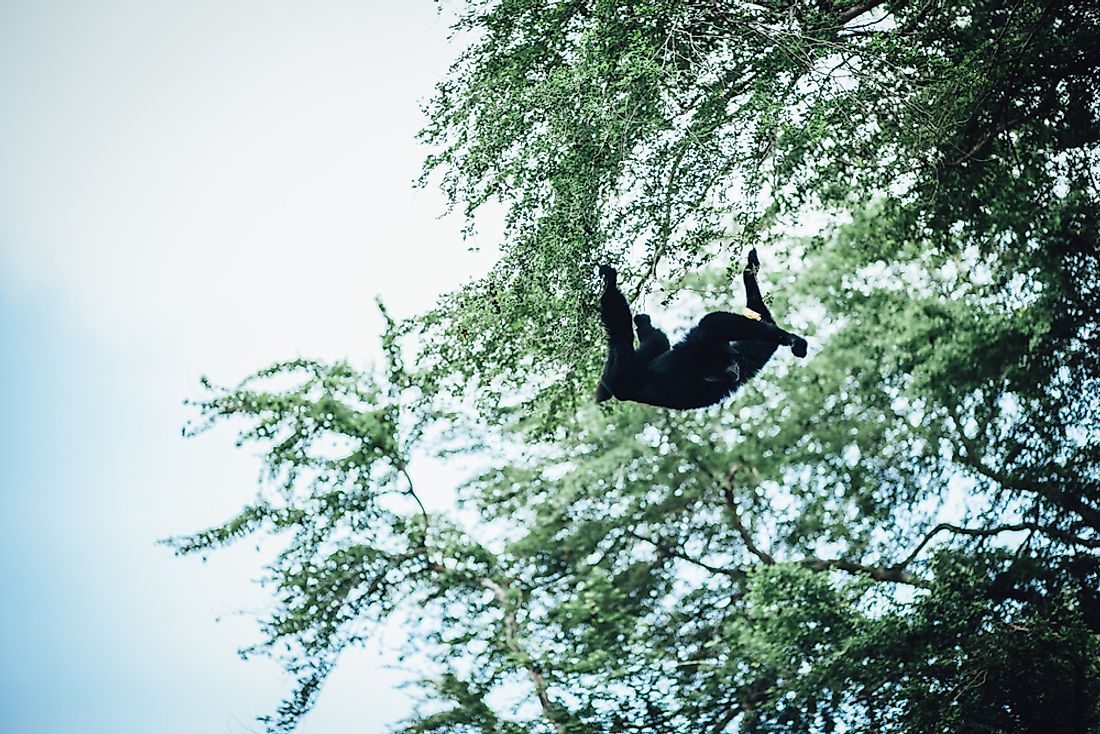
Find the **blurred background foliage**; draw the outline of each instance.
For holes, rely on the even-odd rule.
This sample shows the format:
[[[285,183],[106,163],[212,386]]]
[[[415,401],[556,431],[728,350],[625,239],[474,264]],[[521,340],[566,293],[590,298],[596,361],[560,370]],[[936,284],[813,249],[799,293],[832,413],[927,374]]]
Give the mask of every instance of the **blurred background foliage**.
[[[278,604],[255,651],[279,657],[299,683],[267,724],[288,731],[311,706],[342,649],[361,642],[395,612],[410,619],[410,648],[432,656],[421,711],[399,728],[407,733],[512,732],[1100,731],[1100,355],[1098,232],[1100,9],[1087,2],[716,2],[697,0],[471,0],[452,9],[464,50],[429,102],[423,186],[440,186],[470,220],[488,202],[507,212],[501,260],[485,277],[443,297],[432,312],[387,327],[384,365],[366,371],[303,360],[272,366],[234,388],[209,387],[195,431],[229,418],[242,422],[241,441],[262,445],[268,470],[257,501],[223,526],[167,541],[181,553],[201,552],[258,532],[286,537],[267,578]],[[709,309],[740,307],[734,276],[747,245],[761,246],[766,291],[779,321],[811,337],[811,358],[798,364],[782,355],[726,405],[684,414],[621,402],[597,409],[590,397],[605,352],[595,304],[597,263],[615,264],[636,307],[659,302],[681,326]],[[462,487],[459,512],[427,513],[406,470],[411,454],[430,432],[440,453],[472,451],[487,467]]]

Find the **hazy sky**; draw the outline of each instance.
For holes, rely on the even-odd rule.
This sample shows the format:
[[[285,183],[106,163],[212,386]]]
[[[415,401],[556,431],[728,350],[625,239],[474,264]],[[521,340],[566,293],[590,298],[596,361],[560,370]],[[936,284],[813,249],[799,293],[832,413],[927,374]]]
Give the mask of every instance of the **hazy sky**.
[[[289,684],[276,665],[261,659],[241,662],[234,650],[258,639],[254,613],[264,609],[267,595],[249,582],[261,574],[261,558],[250,545],[211,555],[209,563],[175,558],[154,540],[218,523],[254,496],[258,462],[223,430],[187,442],[179,436],[201,373],[227,384],[272,361],[299,355],[365,361],[375,352],[379,325],[372,301],[380,293],[400,316],[424,309],[442,292],[486,268],[489,255],[469,256],[437,193],[410,187],[424,152],[413,138],[422,121],[419,106],[456,52],[432,0],[218,0],[1,0],[0,5],[0,616],[0,731],[27,734],[257,732],[254,716],[271,712]],[[346,656],[301,732],[379,731],[409,711],[409,700],[392,688],[405,674],[384,667],[399,640],[395,636]],[[447,502],[446,481],[431,482],[437,504]],[[447,470],[425,464],[421,470],[437,481]]]

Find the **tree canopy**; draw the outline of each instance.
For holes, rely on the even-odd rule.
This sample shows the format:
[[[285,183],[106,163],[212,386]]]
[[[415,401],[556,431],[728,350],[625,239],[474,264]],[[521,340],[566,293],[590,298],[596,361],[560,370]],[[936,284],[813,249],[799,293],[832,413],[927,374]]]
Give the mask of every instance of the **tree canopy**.
[[[471,219],[486,202],[503,204],[507,222],[500,262],[483,278],[441,298],[432,312],[387,327],[384,364],[370,370],[299,360],[269,367],[235,388],[209,387],[198,429],[234,418],[244,440],[263,446],[267,471],[260,498],[224,525],[168,542],[181,553],[200,552],[260,532],[286,540],[268,577],[278,605],[253,651],[278,656],[299,682],[268,724],[286,732],[310,709],[341,651],[368,638],[390,614],[409,620],[410,645],[431,657],[421,709],[399,731],[438,734],[475,732],[1100,731],[1100,188],[1100,10],[1086,2],[714,2],[671,0],[472,0],[462,5],[454,28],[467,45],[427,106],[425,185],[440,187]],[[590,403],[604,348],[595,306],[597,262],[619,266],[628,294],[701,309],[731,307],[730,270],[747,244],[762,244],[777,316],[814,335],[806,363],[778,360],[733,400],[711,410],[681,413],[635,405]],[[414,449],[424,447],[503,456],[460,488],[465,513],[427,513],[407,470]],[[434,426],[450,429],[446,440],[424,438]],[[501,692],[519,694],[516,706],[500,705]]]

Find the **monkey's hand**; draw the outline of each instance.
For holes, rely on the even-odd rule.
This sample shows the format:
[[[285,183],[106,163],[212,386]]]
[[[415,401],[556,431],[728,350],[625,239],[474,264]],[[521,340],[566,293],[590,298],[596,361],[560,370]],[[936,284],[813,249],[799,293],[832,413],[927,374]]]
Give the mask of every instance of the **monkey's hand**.
[[[804,358],[807,356],[807,341],[801,337],[795,336],[791,346],[791,350],[795,357]]]
[[[750,251],[748,255],[748,265],[754,272],[759,269],[760,264],[755,246]]]
[[[600,276],[604,281],[605,287],[611,287],[617,285],[617,271],[609,265],[600,265],[598,271]]]

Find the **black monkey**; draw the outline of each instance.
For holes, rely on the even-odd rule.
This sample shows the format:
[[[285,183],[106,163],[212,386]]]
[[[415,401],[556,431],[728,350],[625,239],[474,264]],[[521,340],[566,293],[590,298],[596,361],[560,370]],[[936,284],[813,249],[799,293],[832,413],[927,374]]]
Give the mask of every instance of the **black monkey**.
[[[759,315],[759,320],[743,315],[720,311],[707,313],[679,343],[670,349],[667,335],[652,325],[649,315],[639,314],[633,317],[639,344],[635,349],[629,304],[617,286],[617,272],[609,266],[601,266],[599,272],[605,282],[599,308],[609,343],[608,357],[596,393],[596,402],[603,402],[611,397],[675,409],[703,408],[723,400],[761,369],[780,345],[790,346],[796,357],[806,357],[806,340],[777,327],[762,298],[756,278],[759,262],[755,249],[750,251],[743,276],[749,309]]]

